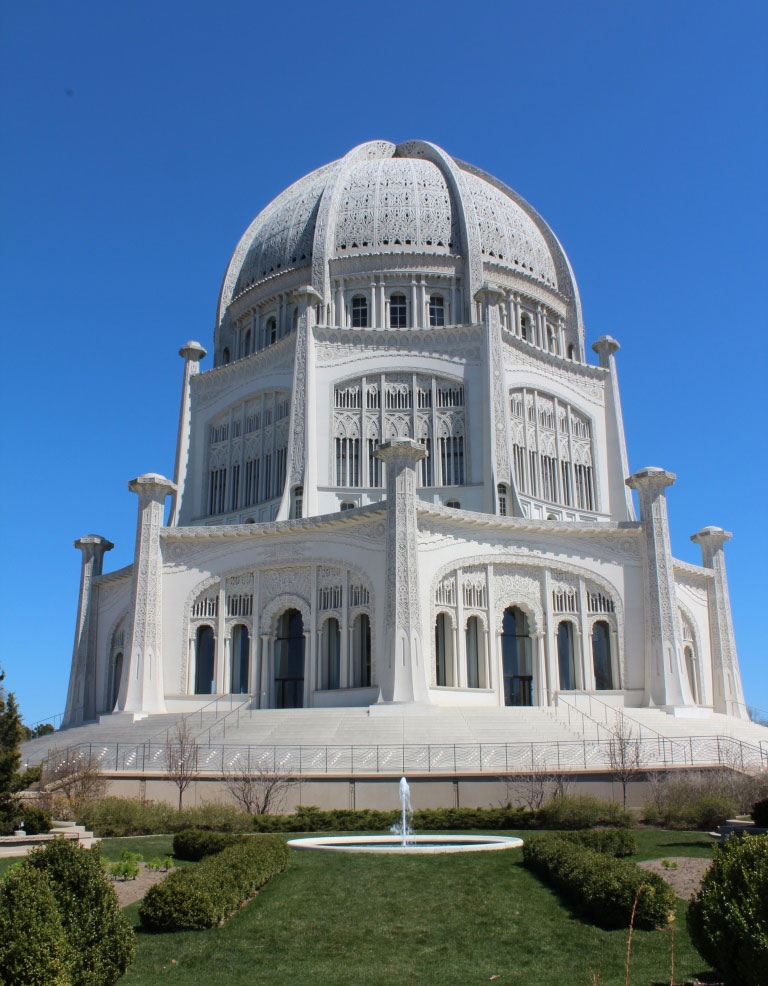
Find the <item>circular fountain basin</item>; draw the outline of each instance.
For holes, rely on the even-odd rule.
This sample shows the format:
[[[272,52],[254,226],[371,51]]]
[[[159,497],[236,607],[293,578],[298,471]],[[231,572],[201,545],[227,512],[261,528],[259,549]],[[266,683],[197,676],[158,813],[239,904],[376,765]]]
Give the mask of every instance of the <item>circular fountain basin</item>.
[[[449,853],[480,851],[505,850],[521,847],[524,840],[515,837],[472,835],[410,835],[405,846],[400,835],[386,835],[384,836],[359,836],[315,837],[289,840],[288,845],[297,850],[367,853],[393,853],[406,854]]]

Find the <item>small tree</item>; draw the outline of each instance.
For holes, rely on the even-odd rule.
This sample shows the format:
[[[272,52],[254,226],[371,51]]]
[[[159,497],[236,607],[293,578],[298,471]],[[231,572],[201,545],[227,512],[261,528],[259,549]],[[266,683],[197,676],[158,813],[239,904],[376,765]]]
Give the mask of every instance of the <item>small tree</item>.
[[[199,748],[193,733],[186,719],[182,719],[176,726],[169,730],[166,743],[166,778],[170,780],[177,786],[179,794],[178,801],[178,811],[182,810],[184,792],[199,772],[198,767]]]
[[[70,972],[74,957],[65,933],[57,904],[45,873],[22,863],[15,865],[0,884],[0,981],[6,986],[71,986],[72,980]]]
[[[623,795],[623,805],[626,809],[627,784],[637,775],[642,765],[642,754],[640,740],[633,735],[633,730],[631,725],[624,715],[620,713],[612,730],[608,744],[608,757],[610,766],[615,779],[621,783]]]
[[[0,834],[12,831],[15,826],[14,817],[16,810],[16,802],[12,795],[16,788],[16,782],[21,760],[19,747],[24,735],[19,712],[13,693],[6,695],[1,683],[4,678],[4,672],[0,668]]]
[[[84,801],[96,800],[104,795],[107,783],[96,755],[90,749],[76,748],[51,750],[43,765],[41,776],[41,789],[48,794],[63,794],[71,808]]]
[[[224,779],[228,791],[241,807],[245,811],[250,815],[277,813],[282,809],[289,789],[300,783],[297,777],[268,767],[244,768],[238,765],[237,768],[225,772]]]

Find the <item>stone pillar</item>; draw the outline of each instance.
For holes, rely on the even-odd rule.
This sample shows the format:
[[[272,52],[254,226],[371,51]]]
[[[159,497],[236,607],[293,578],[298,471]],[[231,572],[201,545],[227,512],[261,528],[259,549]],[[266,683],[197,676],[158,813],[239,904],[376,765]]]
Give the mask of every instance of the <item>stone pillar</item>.
[[[129,482],[129,489],[139,496],[136,542],[132,577],[131,625],[127,650],[129,665],[118,701],[119,711],[133,712],[134,716],[165,712],[162,658],[162,604],[161,599],[162,577],[162,559],[159,536],[162,525],[165,498],[176,490],[175,483],[160,475],[149,472]]]
[[[411,439],[394,439],[378,447],[376,455],[385,464],[387,517],[386,556],[387,595],[385,617],[385,647],[379,667],[379,681],[382,701],[427,701],[427,676],[421,636],[421,620],[419,596],[416,506],[416,487],[418,463],[425,455],[424,446]]]
[[[714,576],[712,589],[708,594],[708,605],[712,662],[713,697],[714,711],[742,718],[750,719],[745,703],[735,643],[723,546],[733,535],[721,528],[709,526],[704,528],[690,538],[701,548],[703,566],[712,570]]]
[[[102,574],[104,554],[115,546],[105,538],[98,535],[88,535],[74,542],[74,546],[81,551],[81,571],[77,618],[71,670],[63,726],[69,726],[96,718],[96,638],[97,614],[94,604],[92,580]]]
[[[179,351],[179,355],[185,360],[177,439],[176,457],[174,471],[174,481],[176,488],[172,496],[170,509],[169,526],[176,526],[181,511],[189,452],[191,405],[190,386],[191,378],[199,373],[199,363],[207,352],[197,341],[188,341]]]
[[[625,480],[628,487],[637,490],[644,538],[644,552],[646,693],[646,700],[649,704],[664,707],[695,704],[688,683],[683,663],[677,600],[673,573],[668,524],[665,489],[675,481],[675,475],[657,467],[646,467]]]
[[[598,354],[601,368],[608,370],[610,375],[609,386],[606,387],[606,430],[609,450],[609,457],[607,462],[609,503],[605,503],[605,491],[596,506],[601,512],[610,513],[613,520],[635,520],[634,508],[631,495],[622,481],[628,474],[629,470],[622,410],[619,391],[615,354],[620,348],[619,343],[610,336],[606,335],[599,338],[592,346],[593,351]],[[618,454],[618,468],[616,468],[616,456],[610,454],[612,446]],[[600,485],[599,477],[595,476],[596,494]]]
[[[504,370],[499,308],[503,301],[503,292],[495,286],[486,284],[477,292],[475,300],[482,306],[483,322],[486,328],[485,379],[484,403],[489,415],[484,431],[483,466],[482,479],[484,486],[486,513],[496,513],[496,484],[503,483],[509,486],[511,493],[511,501],[508,505],[508,514],[517,516],[521,514],[516,487],[512,479],[508,420],[509,416],[508,401]]]

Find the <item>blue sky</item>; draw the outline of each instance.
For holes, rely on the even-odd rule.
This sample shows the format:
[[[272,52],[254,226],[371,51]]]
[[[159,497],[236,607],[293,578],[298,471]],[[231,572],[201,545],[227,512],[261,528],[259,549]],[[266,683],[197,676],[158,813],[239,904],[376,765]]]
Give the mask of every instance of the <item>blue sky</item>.
[[[211,344],[218,288],[230,253],[253,216],[287,184],[366,139],[429,139],[513,185],[551,223],[569,254],[581,289],[588,343],[607,332],[620,340],[619,370],[631,469],[658,464],[679,475],[668,499],[675,556],[700,561],[688,535],[711,523],[735,532],[726,557],[747,703],[768,709],[762,558],[766,558],[764,416],[756,411],[768,364],[763,292],[766,281],[766,4],[759,2],[623,2],[359,3],[106,3],[29,0],[5,7],[0,34],[0,124],[3,137],[0,313],[4,331],[3,642],[0,659],[28,722],[63,710],[74,634],[79,557],[71,542],[85,533],[101,533],[115,543],[107,568],[132,562],[136,504],[126,480],[147,470],[172,474],[182,363],[176,351],[190,337]]]

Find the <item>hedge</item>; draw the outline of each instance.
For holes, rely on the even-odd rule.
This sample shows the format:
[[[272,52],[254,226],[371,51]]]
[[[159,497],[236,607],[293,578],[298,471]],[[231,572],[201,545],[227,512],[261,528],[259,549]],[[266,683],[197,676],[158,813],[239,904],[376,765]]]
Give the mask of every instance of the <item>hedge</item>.
[[[677,794],[673,788],[672,794],[659,806],[651,802],[644,805],[644,820],[648,823],[672,829],[707,831],[716,828],[738,812],[738,805],[730,796],[714,792],[690,795],[683,791]]]
[[[173,839],[173,852],[175,857],[182,860],[197,862],[208,856],[219,852],[243,838],[244,837],[230,833],[212,832],[204,830],[190,828],[176,834]]]
[[[523,849],[524,863],[539,876],[549,883],[581,914],[604,927],[628,927],[631,920],[632,910],[637,900],[634,922],[638,928],[657,928],[665,925],[675,904],[673,889],[658,875],[644,871],[631,862],[619,859],[574,843],[556,835],[549,835],[526,841]]]
[[[630,856],[637,852],[637,840],[631,832],[625,829],[596,829],[591,830],[564,832],[559,836],[567,841],[575,843],[598,852],[616,857],[623,857]]]
[[[705,875],[699,892],[689,905],[687,921],[693,943],[705,960],[723,974],[729,986],[764,986],[768,981],[768,835],[746,835],[740,839],[732,835],[723,845],[715,847],[713,863]]]
[[[283,839],[265,836],[261,838],[243,839],[213,855],[207,856],[196,866],[175,870],[161,883],[150,889],[139,906],[139,915],[143,929],[156,932],[210,928],[222,922],[238,909],[242,902],[254,896],[257,890],[286,867],[290,850]]]
[[[79,804],[76,808],[76,820],[100,837],[118,837],[177,832],[191,827],[217,831],[244,832],[251,829],[251,818],[234,805],[212,802],[178,811],[170,805],[133,798],[109,797]]]

